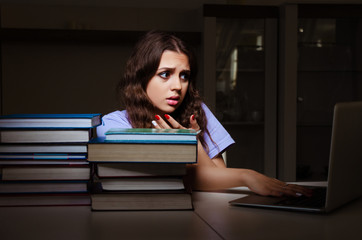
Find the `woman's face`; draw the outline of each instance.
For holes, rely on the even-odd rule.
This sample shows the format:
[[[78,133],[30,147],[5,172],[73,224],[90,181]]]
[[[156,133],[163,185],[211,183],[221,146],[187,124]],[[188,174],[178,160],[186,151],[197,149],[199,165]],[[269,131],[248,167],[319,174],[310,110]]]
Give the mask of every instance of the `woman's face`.
[[[162,115],[166,113],[171,113],[177,109],[181,104],[186,94],[188,87],[189,83],[190,69],[188,58],[185,54],[167,50],[163,52],[161,58],[160,63],[155,75],[150,80],[146,88],[146,92],[148,96],[157,110],[156,114]]]

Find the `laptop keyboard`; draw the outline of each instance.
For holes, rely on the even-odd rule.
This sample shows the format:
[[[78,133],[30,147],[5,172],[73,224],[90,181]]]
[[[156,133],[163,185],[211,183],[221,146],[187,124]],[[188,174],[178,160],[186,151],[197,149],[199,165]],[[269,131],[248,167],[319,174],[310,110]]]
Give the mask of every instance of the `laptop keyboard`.
[[[311,197],[303,196],[305,195],[298,197],[289,197],[280,201],[276,203],[276,205],[283,206],[308,207],[306,208],[321,208],[325,206],[326,196],[326,188],[317,188],[313,189],[313,194]]]

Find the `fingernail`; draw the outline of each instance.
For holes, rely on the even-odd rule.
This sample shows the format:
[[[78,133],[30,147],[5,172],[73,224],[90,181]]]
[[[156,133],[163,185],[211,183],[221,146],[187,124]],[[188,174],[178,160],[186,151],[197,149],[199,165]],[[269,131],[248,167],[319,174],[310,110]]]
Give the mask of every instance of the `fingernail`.
[[[191,118],[193,120],[195,120],[195,115],[192,115]]]
[[[296,196],[299,197],[303,195],[302,193],[296,193]]]
[[[157,115],[155,115],[156,120],[160,120],[160,117]]]
[[[166,119],[170,119],[170,116],[167,114],[164,115]]]
[[[154,121],[153,119],[152,123],[156,128],[157,125],[156,121]]]

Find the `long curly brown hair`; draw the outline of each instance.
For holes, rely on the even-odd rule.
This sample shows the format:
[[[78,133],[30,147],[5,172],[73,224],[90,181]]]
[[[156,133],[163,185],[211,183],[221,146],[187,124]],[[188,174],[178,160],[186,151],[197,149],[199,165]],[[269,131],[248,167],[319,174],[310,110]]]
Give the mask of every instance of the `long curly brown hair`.
[[[199,93],[195,87],[195,83],[197,72],[197,64],[196,59],[192,50],[183,40],[170,33],[153,30],[145,34],[138,42],[135,46],[126,64],[125,72],[118,85],[118,91],[121,102],[126,108],[129,120],[133,128],[153,128],[152,123],[156,110],[146,92],[147,85],[151,78],[156,74],[163,52],[167,50],[173,51],[185,54],[188,58],[190,67],[190,72],[188,90],[182,104],[170,115],[182,125],[186,127],[190,127],[189,116],[194,115],[200,127],[201,132],[199,135],[199,139],[202,145],[208,150],[204,138],[205,133],[210,135],[207,129],[207,120],[204,112],[202,108],[202,100]]]

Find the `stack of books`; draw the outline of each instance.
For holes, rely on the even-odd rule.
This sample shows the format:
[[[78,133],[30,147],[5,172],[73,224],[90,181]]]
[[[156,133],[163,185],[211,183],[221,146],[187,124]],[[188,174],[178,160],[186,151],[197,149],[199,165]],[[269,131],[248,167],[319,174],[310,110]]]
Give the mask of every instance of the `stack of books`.
[[[87,143],[93,138],[95,127],[101,123],[101,114],[15,114],[0,116],[0,206],[38,206],[61,205],[90,205],[89,183],[90,179],[90,166],[87,160]]]
[[[186,174],[186,164],[197,162],[197,132],[193,130],[181,129],[183,130],[171,129],[146,129],[135,128],[131,129],[111,129],[105,133],[106,137],[92,139],[88,145],[88,161],[94,164],[94,174],[92,178],[91,201],[92,210],[193,210],[191,194],[185,187],[183,178]]]

